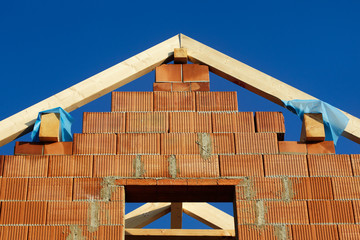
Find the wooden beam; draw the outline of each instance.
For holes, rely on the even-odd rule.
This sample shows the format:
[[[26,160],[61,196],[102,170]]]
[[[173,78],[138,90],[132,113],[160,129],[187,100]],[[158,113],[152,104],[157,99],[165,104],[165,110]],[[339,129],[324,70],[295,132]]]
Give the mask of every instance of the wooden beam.
[[[188,57],[191,62],[196,63],[201,63],[209,66],[210,71],[240,86],[268,99],[273,102],[283,106],[282,100],[291,100],[298,99],[307,100],[316,98],[276,79],[249,66],[237,60],[215,50],[182,34],[180,35],[181,48],[187,48]],[[343,136],[355,142],[360,143],[360,119],[342,111],[350,120],[346,128],[343,133]]]
[[[183,209],[184,213],[213,228],[218,229],[234,229],[235,227],[234,222],[234,218],[230,215],[207,203],[190,203],[188,202],[183,204]]]
[[[175,48],[174,51],[174,63],[177,64],[186,64],[188,60],[186,59],[188,58],[187,55],[187,49],[185,48]]]
[[[57,107],[61,107],[68,112],[70,112],[108,93],[146,74],[153,70],[162,63],[166,63],[172,60],[174,48],[180,48],[179,34],[128,59],[93,76],[69,88],[46,99],[24,110],[5,119],[0,122],[0,147],[31,131],[34,123],[39,112]]]
[[[171,203],[147,203],[125,215],[125,227],[128,228],[141,228],[160,218],[170,212],[171,207]]]
[[[125,228],[125,237],[127,240],[142,239],[154,240],[155,239],[165,239],[169,240],[176,239],[189,239],[204,240],[227,239],[235,239],[235,230],[216,230],[210,229],[212,230],[198,229],[137,229]]]
[[[183,203],[181,202],[172,202],[171,205],[171,229],[181,229],[182,227],[182,219],[183,207]]]
[[[322,115],[321,113],[308,113],[303,115],[303,120],[301,134],[300,141],[303,142],[309,142],[324,141],[325,139],[325,132],[323,120]]]

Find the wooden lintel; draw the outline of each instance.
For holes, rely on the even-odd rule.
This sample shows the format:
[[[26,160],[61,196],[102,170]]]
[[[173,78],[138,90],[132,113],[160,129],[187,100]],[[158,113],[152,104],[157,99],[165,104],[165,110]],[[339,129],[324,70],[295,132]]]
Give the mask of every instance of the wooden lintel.
[[[142,239],[147,239],[151,240],[158,239],[189,239],[204,240],[227,239],[235,239],[235,230],[216,230],[210,229],[212,230],[196,229],[137,229],[125,228],[125,237],[127,240]]]
[[[171,229],[181,229],[182,227],[182,221],[183,207],[183,203],[181,202],[172,202],[171,205]]]
[[[187,202],[183,204],[183,209],[184,213],[211,227],[215,229],[234,229],[235,227],[234,222],[234,218],[230,215],[211,205],[207,203],[194,203]]]
[[[91,77],[73,86],[50,97],[24,110],[5,119],[0,122],[0,147],[31,131],[39,112],[57,107],[61,107],[68,112],[70,112],[108,93],[146,74],[162,64],[173,60],[173,56],[174,48],[180,48],[179,35],[173,37],[130,58]]]
[[[188,59],[194,63],[201,63],[207,65],[212,72],[240,86],[268,99],[269,100],[282,106],[284,106],[282,100],[287,101],[297,99],[307,100],[316,98],[297,89],[274,78],[239,61],[213,49],[182,34],[180,35],[181,48],[187,48]],[[360,119],[342,111],[350,120],[342,135],[347,138],[355,142],[360,143]]]
[[[160,218],[170,212],[171,207],[171,203],[147,203],[125,215],[125,227],[128,228],[141,228]]]

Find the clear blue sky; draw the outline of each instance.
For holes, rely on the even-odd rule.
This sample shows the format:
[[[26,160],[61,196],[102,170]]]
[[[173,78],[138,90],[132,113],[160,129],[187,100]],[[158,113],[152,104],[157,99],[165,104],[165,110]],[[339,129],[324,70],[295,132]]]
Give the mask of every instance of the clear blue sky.
[[[360,118],[360,78],[358,73],[360,65],[360,1],[285,1],[59,1],[5,1],[0,6],[0,121],[99,72],[181,32],[276,78],[335,106],[355,116]],[[300,121],[296,116],[284,109],[215,75],[211,75],[211,89],[215,91],[238,91],[239,111],[284,111],[287,130],[285,140],[299,140],[301,126]],[[73,112],[75,120],[73,132],[81,132],[82,111],[110,111],[110,96],[109,94]],[[123,91],[151,91],[155,73],[151,73],[119,89]],[[360,153],[360,146],[342,137],[338,141],[337,153]],[[0,148],[0,154],[12,154],[14,143]],[[25,136],[22,140],[29,140],[29,136]]]

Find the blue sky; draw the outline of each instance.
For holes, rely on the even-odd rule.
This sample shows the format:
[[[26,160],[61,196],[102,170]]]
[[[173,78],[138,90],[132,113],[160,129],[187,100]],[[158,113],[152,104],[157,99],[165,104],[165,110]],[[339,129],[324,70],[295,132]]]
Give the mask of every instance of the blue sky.
[[[73,1],[5,1],[0,6],[0,121],[107,68],[179,33],[183,33],[199,41],[341,109],[360,118],[359,76],[358,72],[360,64],[360,1],[288,1]],[[215,75],[211,75],[211,89],[215,91],[238,91],[239,111],[284,111],[286,127],[286,140],[299,140],[301,124],[298,118],[284,109]],[[75,119],[73,132],[81,132],[82,111],[110,111],[110,94],[101,98],[71,113]],[[119,89],[123,91],[152,91],[153,72]],[[342,137],[338,141],[337,153],[360,153],[360,146]],[[0,148],[0,154],[12,154],[14,142]],[[20,139],[25,141],[29,140],[29,135]]]

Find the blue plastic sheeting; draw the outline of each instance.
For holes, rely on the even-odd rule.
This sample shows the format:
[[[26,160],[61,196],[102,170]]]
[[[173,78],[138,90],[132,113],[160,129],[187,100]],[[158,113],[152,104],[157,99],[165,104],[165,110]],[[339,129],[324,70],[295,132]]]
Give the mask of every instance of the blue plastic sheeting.
[[[304,113],[322,113],[324,123],[325,133],[326,135],[325,140],[330,141],[334,141],[335,146],[338,139],[346,127],[348,123],[349,119],[340,111],[336,108],[325,102],[318,100],[302,100],[297,99],[289,101],[283,101],[287,109],[293,112],[299,116],[302,121]]]
[[[41,120],[41,115],[47,113],[59,113],[60,115],[60,121],[61,137],[61,141],[72,141],[73,137],[72,138],[71,128],[73,120],[72,116],[60,107],[56,108],[40,112],[39,113],[32,132],[31,137],[33,142],[39,142],[39,132]]]

